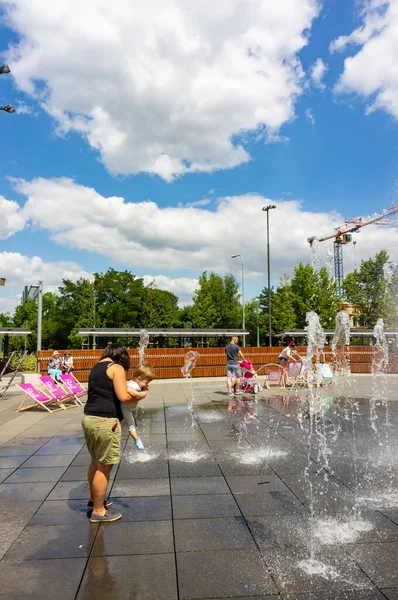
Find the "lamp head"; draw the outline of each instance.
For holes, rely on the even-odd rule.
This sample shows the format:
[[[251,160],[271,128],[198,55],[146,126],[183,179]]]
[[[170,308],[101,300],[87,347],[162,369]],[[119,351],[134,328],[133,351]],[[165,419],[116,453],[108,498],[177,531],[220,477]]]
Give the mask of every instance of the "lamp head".
[[[2,110],[8,113],[13,113],[15,112],[15,108],[11,105],[5,105],[7,106],[0,107],[0,110]]]
[[[232,259],[242,256],[238,254],[234,255],[232,255],[231,258],[234,258]]]
[[[269,205],[267,206],[262,208],[262,211],[269,211],[271,209],[275,209],[277,208],[276,205]]]
[[[0,66],[0,74],[8,74],[12,71],[11,70],[7,64],[2,64],[4,65]]]

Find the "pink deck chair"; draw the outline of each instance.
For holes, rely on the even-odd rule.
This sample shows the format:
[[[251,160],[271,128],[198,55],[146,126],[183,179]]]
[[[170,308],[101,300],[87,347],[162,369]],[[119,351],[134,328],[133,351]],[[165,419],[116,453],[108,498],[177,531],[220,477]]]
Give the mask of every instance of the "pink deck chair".
[[[288,367],[286,373],[287,384],[293,385],[294,383],[298,383],[302,385],[306,385],[303,375],[303,363],[301,360],[295,361],[297,362],[291,361],[289,362]]]
[[[79,398],[82,396],[87,394],[87,392],[77,381],[72,374],[64,374],[59,376],[62,383],[67,392],[74,395],[81,406],[83,405]]]
[[[56,398],[50,397],[49,395],[45,395],[31,384],[29,383],[27,384],[17,384],[19,388],[20,388],[24,391],[25,395],[18,409],[17,408],[17,412],[21,412],[33,408],[42,407],[46,410],[51,413],[56,412],[60,410],[66,410],[66,408],[60,400]],[[25,402],[29,398],[33,400],[33,404],[27,405],[29,406],[24,406]],[[53,409],[49,408],[48,404],[52,404],[56,404],[59,408]]]
[[[278,368],[280,369],[270,369],[267,374],[265,378],[265,384],[267,389],[269,389],[271,385],[277,385],[275,386],[285,387],[284,380],[284,372],[282,368]]]
[[[70,401],[76,406],[82,405],[81,401],[78,399],[74,393],[66,393],[55,383],[54,379],[50,376],[43,376],[39,379],[46,389],[47,393],[53,398],[58,400],[62,402]]]

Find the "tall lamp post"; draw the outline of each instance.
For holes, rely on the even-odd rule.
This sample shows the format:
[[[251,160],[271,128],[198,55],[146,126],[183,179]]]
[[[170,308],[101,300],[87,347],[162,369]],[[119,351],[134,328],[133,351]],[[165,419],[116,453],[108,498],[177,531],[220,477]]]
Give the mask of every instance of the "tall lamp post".
[[[237,257],[241,258],[242,280],[242,329],[245,330],[245,307],[244,286],[244,263],[243,258],[240,254],[236,254],[231,256],[232,259],[239,258]],[[247,346],[246,345],[245,335],[243,335],[243,347]]]
[[[269,343],[269,347],[273,346],[272,345],[271,332],[271,301],[270,278],[270,255],[269,232],[269,211],[273,209],[277,209],[275,205],[269,205],[262,208],[262,210],[266,212],[267,216],[267,260],[268,282],[268,321]]]
[[[25,286],[22,296],[22,304],[24,304],[29,300],[38,300],[37,329],[37,368],[39,373],[39,360],[38,354],[42,347],[42,316],[43,308],[42,310],[43,287],[43,281],[39,281],[37,285]]]

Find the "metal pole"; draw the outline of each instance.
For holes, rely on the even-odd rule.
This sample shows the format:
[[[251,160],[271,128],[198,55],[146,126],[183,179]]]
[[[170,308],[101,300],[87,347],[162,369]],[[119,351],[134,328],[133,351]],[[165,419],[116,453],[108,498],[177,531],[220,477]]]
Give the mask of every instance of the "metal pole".
[[[245,306],[244,285],[244,263],[243,258],[241,255],[242,267],[242,327],[244,331],[245,329]],[[247,346],[246,345],[246,337],[247,336],[243,335],[243,347]]]
[[[38,285],[38,305],[37,328],[37,369],[39,373],[39,353],[42,347],[42,304],[43,286],[43,282],[39,280]]]
[[[277,208],[275,205],[269,205],[261,209],[267,213],[267,259],[268,281],[268,321],[269,343],[270,348],[272,344],[271,327],[271,306],[270,273],[270,255],[269,232],[269,210]]]
[[[267,259],[268,281],[268,320],[269,342],[269,347],[273,346],[272,345],[271,332],[271,301],[270,278],[270,255],[269,232],[269,210],[267,210]]]
[[[257,309],[257,347],[261,346],[260,345],[259,330],[259,316],[260,302],[260,298],[257,298],[258,302]]]
[[[94,288],[93,297],[93,327],[95,330],[96,326],[96,291]],[[92,344],[94,351],[96,348],[97,343],[96,341],[96,337],[97,336],[93,335],[93,340]]]

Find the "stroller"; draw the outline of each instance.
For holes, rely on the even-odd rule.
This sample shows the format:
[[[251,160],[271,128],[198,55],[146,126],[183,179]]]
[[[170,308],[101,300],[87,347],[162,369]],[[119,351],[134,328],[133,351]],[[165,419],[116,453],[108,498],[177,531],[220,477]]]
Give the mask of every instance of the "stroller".
[[[242,374],[240,380],[240,387],[241,391],[250,392],[257,394],[263,390],[262,386],[256,381],[257,375],[250,360],[240,361],[239,365],[241,368]]]

